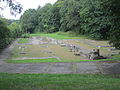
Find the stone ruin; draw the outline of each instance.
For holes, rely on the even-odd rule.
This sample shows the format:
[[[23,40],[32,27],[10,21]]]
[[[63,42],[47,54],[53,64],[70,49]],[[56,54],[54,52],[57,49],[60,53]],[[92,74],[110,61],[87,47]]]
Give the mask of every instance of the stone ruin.
[[[94,49],[91,51],[83,49],[79,46],[78,45],[74,45],[66,43],[65,44],[62,40],[58,40],[48,37],[46,38],[42,38],[41,42],[42,41],[43,41],[47,40],[49,44],[58,44],[62,47],[69,47],[70,51],[70,52],[74,52],[74,55],[78,56],[82,56],[91,60],[100,59],[105,59],[105,57],[101,56],[100,57],[100,53],[99,49]]]
[[[88,57],[90,60],[103,59],[107,59],[105,57],[101,56],[100,55],[100,50],[98,49],[94,49],[89,53]]]
[[[78,56],[82,56],[91,60],[102,59],[106,59],[106,58],[100,55],[100,50],[98,49],[94,49],[90,51],[88,50],[82,49],[80,46],[68,44],[63,43],[59,45],[61,45],[61,47],[69,47],[70,48],[70,52],[74,52],[74,55]]]
[[[25,50],[26,46],[21,46],[20,48],[19,46],[20,52],[20,54],[26,54]]]

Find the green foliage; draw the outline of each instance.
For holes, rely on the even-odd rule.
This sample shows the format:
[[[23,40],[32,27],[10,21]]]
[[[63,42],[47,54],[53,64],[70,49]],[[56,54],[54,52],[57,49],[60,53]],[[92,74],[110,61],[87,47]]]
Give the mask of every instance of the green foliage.
[[[33,33],[36,27],[38,22],[37,21],[37,14],[35,13],[37,13],[35,9],[28,9],[30,10],[26,10],[24,14],[21,16],[21,20],[20,21],[22,30],[26,33],[27,32]]]
[[[120,4],[120,0],[113,0],[109,1],[111,4],[110,6],[109,3],[106,4],[107,8],[106,7],[106,11],[111,17],[111,19],[112,25],[110,29],[110,44],[118,49],[120,49],[120,6],[119,8]]]
[[[25,43],[29,43],[29,39],[27,38],[20,38],[18,42],[18,43],[22,44]]]
[[[39,8],[37,9],[38,13],[38,17],[39,15],[38,19],[39,23],[38,21],[38,25],[40,25],[39,28],[40,26],[40,31],[47,33],[55,32],[56,29],[55,28],[53,22],[54,24],[53,17],[54,17],[53,14],[52,9],[52,5],[50,4],[46,4],[43,8]]]
[[[19,23],[15,22],[11,23],[8,27],[10,29],[11,33],[11,37],[14,38],[20,37],[22,33],[22,29],[21,31]]]
[[[103,40],[110,40],[111,45],[115,46],[116,48],[120,48],[120,34],[119,36],[120,30],[120,0],[58,0],[55,4],[51,5],[52,4],[47,4],[43,7],[41,8],[40,6],[36,11],[34,10],[27,10],[23,15],[21,18],[21,24],[22,28],[24,31],[32,33],[33,32],[39,32],[50,33],[62,31],[60,32],[66,32],[71,31],[78,34],[83,35],[89,36],[91,38],[98,40],[102,39]],[[34,11],[36,12],[31,12]]]
[[[60,10],[61,20],[60,19],[61,24],[60,31],[73,31],[79,33],[80,25],[80,18],[79,11],[81,7],[80,8],[80,4],[79,1],[75,0],[68,0],[70,1],[66,0],[65,0],[63,5]]]
[[[5,48],[7,46],[16,38],[20,37],[22,33],[22,30],[21,32],[20,27],[18,23],[16,22],[14,22],[9,25],[8,20],[3,18],[0,18],[0,50]]]
[[[21,38],[29,38],[30,37],[30,33],[25,33],[21,35]]]
[[[6,22],[7,24],[7,20],[2,18],[0,18],[0,49],[2,49],[7,46],[10,42],[11,40],[10,35],[10,31],[7,27]]]

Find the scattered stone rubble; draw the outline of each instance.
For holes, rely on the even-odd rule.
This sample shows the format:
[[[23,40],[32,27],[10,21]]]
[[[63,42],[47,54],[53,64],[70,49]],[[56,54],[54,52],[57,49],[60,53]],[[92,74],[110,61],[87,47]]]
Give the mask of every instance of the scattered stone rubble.
[[[31,40],[34,42],[36,42],[36,44],[53,44],[60,45],[62,47],[68,47],[70,51],[71,52],[75,53],[73,54],[77,56],[82,56],[91,60],[101,59],[105,59],[107,58],[100,55],[100,50],[98,49],[94,49],[90,51],[91,50],[88,50],[84,49],[77,45],[67,44],[69,43],[64,43],[64,40],[58,40],[48,37],[43,37],[45,38],[41,37],[33,37]],[[34,39],[38,39],[36,41],[32,40]],[[115,49],[113,49],[108,50],[111,51]]]
[[[20,54],[26,54],[25,49],[26,47],[25,46],[21,46],[20,48],[19,46],[20,52]]]
[[[88,50],[83,50],[80,46],[76,45],[72,45],[72,44],[65,43],[61,40],[58,40],[51,38],[48,37],[47,40],[48,38],[49,43],[53,44],[57,44],[61,46],[62,47],[68,47],[70,50],[70,52],[74,52],[74,55],[78,56],[82,56],[91,60],[101,59],[105,59],[105,57],[101,56],[100,53],[99,49],[94,49],[90,51]]]
[[[94,49],[90,51],[88,50],[83,49],[79,46],[78,45],[74,45],[62,43],[61,44],[60,43],[61,47],[69,47],[70,51],[70,52],[74,52],[74,55],[78,56],[82,56],[91,60],[101,59],[105,59],[105,57],[101,56],[100,53],[99,49]]]

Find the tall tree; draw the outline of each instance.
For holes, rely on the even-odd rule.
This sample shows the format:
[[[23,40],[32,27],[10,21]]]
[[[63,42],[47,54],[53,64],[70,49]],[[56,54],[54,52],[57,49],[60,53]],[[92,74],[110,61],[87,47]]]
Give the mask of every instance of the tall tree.
[[[120,0],[112,0],[108,1],[110,0],[106,0],[102,2],[105,2],[105,4],[103,4],[104,8],[104,10],[108,13],[111,24],[112,23],[110,31],[110,44],[119,49],[120,49]]]
[[[3,18],[0,18],[0,50],[7,46],[10,42],[10,31],[7,27],[7,20]]]
[[[22,29],[24,30],[22,31],[33,33],[38,23],[37,19],[38,21],[37,17],[37,13],[35,9],[28,9],[30,10],[26,10],[24,14],[22,15],[20,20]]]

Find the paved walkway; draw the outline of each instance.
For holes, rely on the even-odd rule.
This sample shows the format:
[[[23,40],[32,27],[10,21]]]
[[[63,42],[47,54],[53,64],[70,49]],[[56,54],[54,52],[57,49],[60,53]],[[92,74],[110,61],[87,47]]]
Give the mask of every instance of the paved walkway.
[[[88,62],[72,63],[32,63],[20,64],[16,64],[6,63],[4,60],[9,57],[11,51],[14,47],[17,42],[16,40],[12,45],[4,50],[0,55],[0,72],[4,72],[17,73],[48,73],[52,74],[56,73],[67,74],[75,73],[84,74],[89,74],[87,73],[94,74],[98,73],[107,74],[120,74],[120,62],[118,61],[106,61],[108,62],[103,61],[99,62],[95,61]]]

